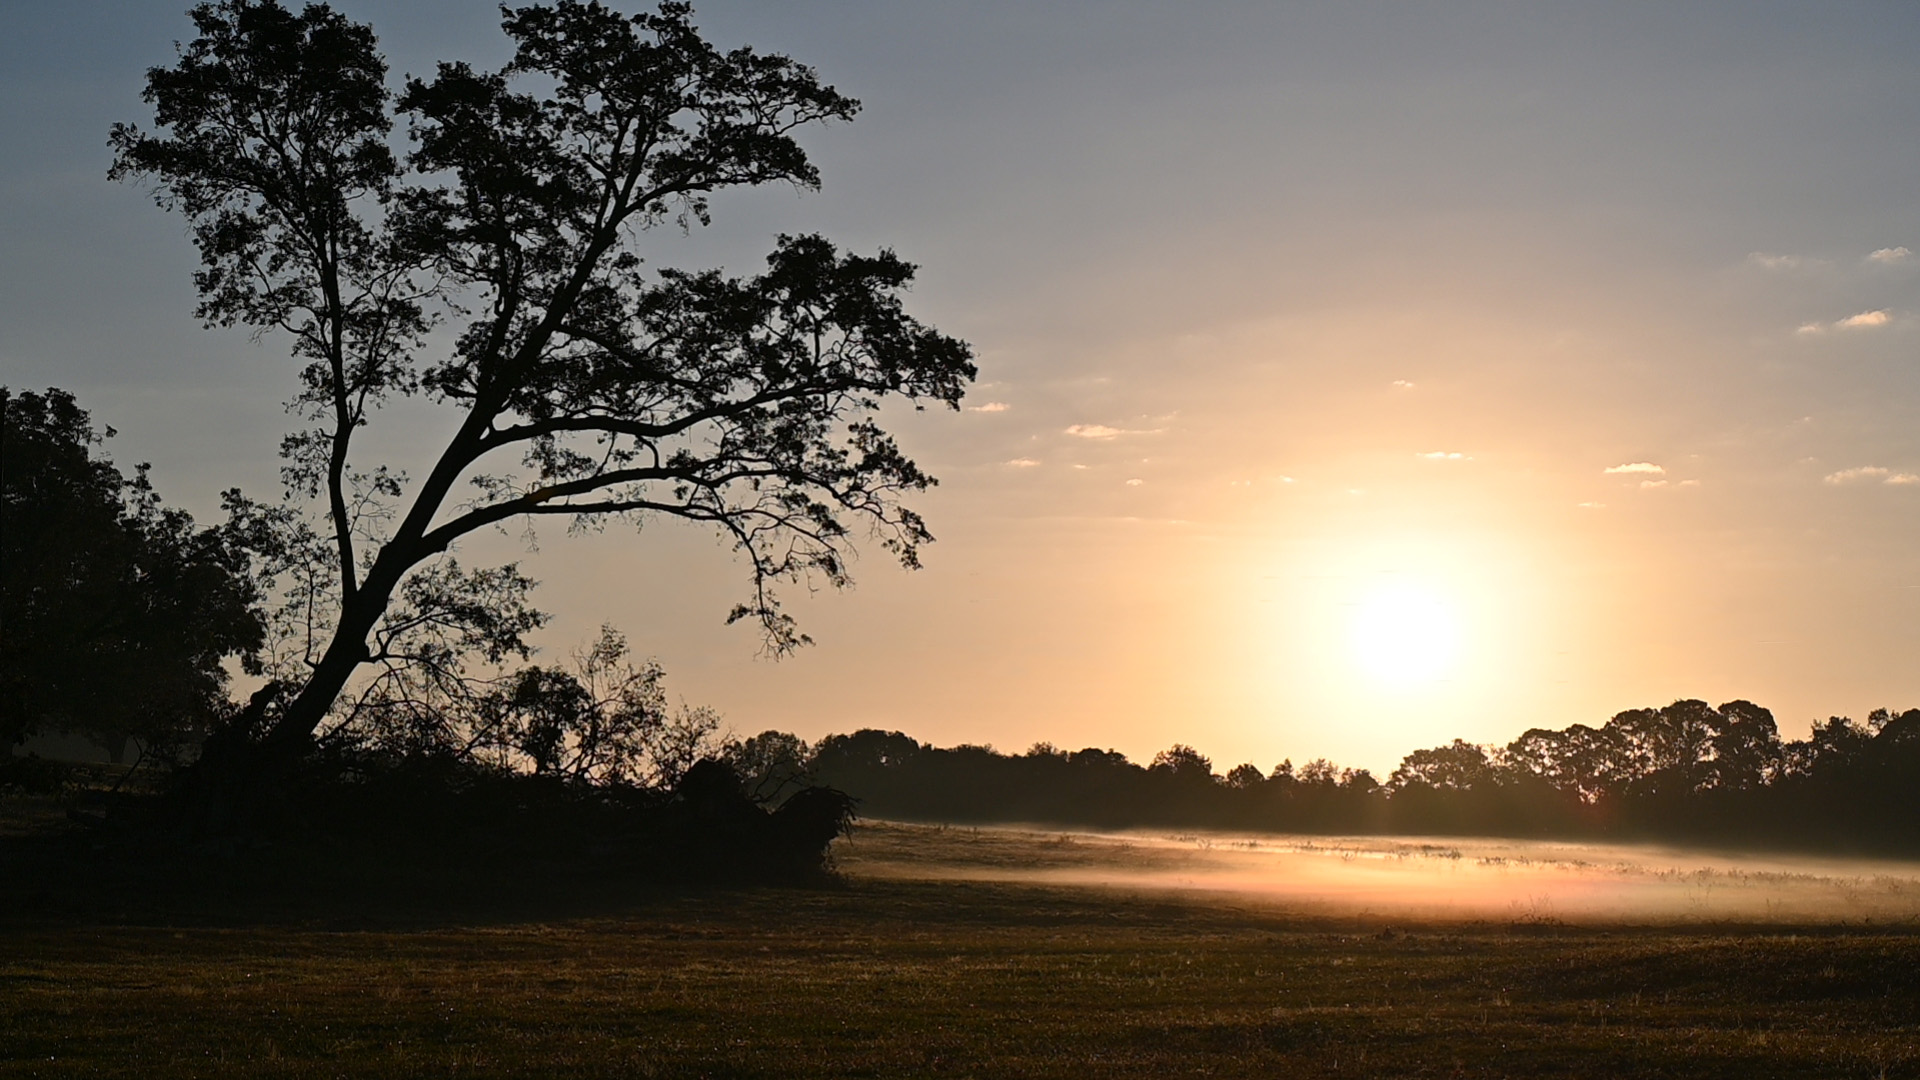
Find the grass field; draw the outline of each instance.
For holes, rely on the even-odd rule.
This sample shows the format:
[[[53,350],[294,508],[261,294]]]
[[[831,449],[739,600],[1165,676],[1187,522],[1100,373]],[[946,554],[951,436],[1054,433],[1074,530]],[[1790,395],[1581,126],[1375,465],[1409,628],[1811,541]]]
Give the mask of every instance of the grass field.
[[[985,879],[979,868],[1098,860],[1062,837],[882,826],[865,829],[846,850],[844,886],[655,898],[572,918],[239,920],[14,916],[0,945],[0,1075],[57,1077],[392,1076],[824,1077],[837,1076],[1920,1076],[1920,927],[1893,926],[1565,923],[1549,919],[1425,921],[1294,911],[1239,894]]]

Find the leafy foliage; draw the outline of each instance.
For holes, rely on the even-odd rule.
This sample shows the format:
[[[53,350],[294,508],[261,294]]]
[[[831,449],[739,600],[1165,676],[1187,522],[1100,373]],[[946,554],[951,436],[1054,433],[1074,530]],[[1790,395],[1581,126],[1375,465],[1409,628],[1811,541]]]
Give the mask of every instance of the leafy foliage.
[[[815,776],[812,764],[813,751],[807,742],[792,734],[771,730],[743,740],[729,740],[722,749],[721,758],[740,775],[745,793],[756,802],[764,804],[777,802],[789,795],[813,785]]]
[[[793,136],[801,127],[851,118],[859,107],[790,58],[708,44],[681,2],[633,17],[572,0],[502,11],[514,58],[496,72],[453,61],[391,95],[372,31],[317,3],[296,14],[272,0],[218,0],[192,9],[197,33],[174,67],[151,70],[146,91],[160,133],[116,126],[114,176],[151,181],[161,204],[188,217],[201,257],[201,318],[287,333],[304,365],[294,405],[312,424],[283,443],[290,493],[319,502],[322,520],[287,545],[329,558],[331,584],[307,574],[303,621],[310,641],[299,691],[282,712],[278,734],[300,740],[321,726],[357,670],[373,662],[387,681],[402,658],[426,670],[403,678],[434,685],[451,666],[443,652],[393,649],[389,605],[418,609],[408,579],[460,574],[438,562],[464,535],[512,520],[677,517],[718,529],[745,558],[752,589],[729,617],[755,621],[776,654],[807,641],[778,603],[779,582],[846,584],[856,523],[909,568],[931,533],[902,499],[933,484],[877,422],[886,398],[956,406],[975,372],[969,347],[908,317],[900,299],[915,269],[891,253],[846,255],[821,236],[781,237],[757,276],[648,267],[638,245],[656,227],[707,225],[717,191],[774,182],[814,189],[820,176]],[[388,465],[356,465],[353,438],[393,395],[420,395],[454,412],[453,434],[419,481]],[[512,625],[474,628],[482,649],[514,640]],[[450,352],[428,356],[428,330],[451,320]],[[397,118],[412,146],[404,155],[391,148]]]
[[[505,659],[498,641],[444,640],[445,632],[421,640],[422,654],[387,662],[323,736],[334,747],[353,747],[392,756],[442,755],[503,772],[555,778],[574,784],[634,786],[657,791],[671,790],[696,762],[722,753],[720,717],[712,709],[669,704],[664,672],[657,662],[634,663],[623,634],[605,626],[592,646],[574,652],[571,665],[531,665],[482,673],[471,670],[468,657],[492,649],[495,663]],[[450,632],[464,636],[468,624],[453,620]],[[512,577],[495,572],[479,572],[491,578]],[[472,579],[461,580],[456,568],[455,589]]]
[[[1383,785],[1368,772],[1317,759],[1298,767],[1283,761],[1267,775],[1248,762],[1220,777],[1193,747],[1176,743],[1143,768],[1115,751],[1090,748],[1066,754],[1044,743],[1017,757],[978,747],[936,748],[898,732],[867,730],[822,739],[809,764],[813,777],[863,798],[866,813],[908,820],[1053,822],[1114,828],[1179,826],[1283,831],[1642,837],[1920,852],[1920,711],[1874,710],[1863,723],[1838,717],[1816,725],[1807,740],[1781,741],[1772,713],[1743,699],[1713,707],[1691,698],[1660,708],[1625,711],[1603,725],[1529,730],[1504,748],[1458,741],[1408,754]]]
[[[228,523],[203,530],[182,510],[164,507],[142,464],[130,478],[97,451],[113,429],[97,432],[88,414],[64,390],[11,394],[0,388],[4,414],[0,546],[0,745],[8,749],[39,731],[74,732],[116,749],[128,738],[160,753],[177,753],[226,710],[227,658],[237,656],[254,667],[263,636],[252,569],[260,535],[248,504],[235,492],[227,493]]]

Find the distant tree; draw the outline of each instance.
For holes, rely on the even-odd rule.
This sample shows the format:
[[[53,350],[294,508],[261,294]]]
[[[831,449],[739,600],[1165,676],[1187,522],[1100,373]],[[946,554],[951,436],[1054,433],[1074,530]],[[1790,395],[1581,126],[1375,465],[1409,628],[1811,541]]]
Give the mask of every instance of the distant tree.
[[[816,768],[823,770],[869,771],[900,767],[917,759],[924,749],[920,743],[903,733],[863,729],[850,734],[831,736],[823,739],[815,751],[813,760]]]
[[[757,803],[773,803],[813,782],[812,749],[806,741],[793,734],[770,730],[744,740],[730,740],[722,747],[721,756],[740,776],[747,794]]]
[[[1886,709],[1879,709],[1869,716],[1870,725],[1876,717],[1882,718],[1876,728],[1876,741],[1885,740],[1891,745],[1912,746],[1920,745],[1920,709],[1911,709],[1897,715]]]
[[[1874,733],[1865,725],[1846,717],[1830,717],[1827,721],[1815,723],[1807,739],[1790,744],[1782,749],[1786,767],[1792,774],[1803,777],[1837,773],[1867,756],[1875,739]]]
[[[1119,769],[1132,765],[1124,754],[1111,749],[1102,749],[1089,747],[1068,754],[1069,763],[1078,767],[1093,769]]]
[[[1660,709],[1630,710],[1616,715],[1607,725],[1623,754],[1627,783],[1646,791],[1686,792],[1700,789],[1709,782],[1709,764],[1715,739],[1726,725],[1723,717],[1704,701],[1684,698]]]
[[[1447,746],[1415,751],[1406,756],[1389,778],[1386,786],[1395,791],[1417,786],[1440,790],[1476,790],[1498,785],[1498,772],[1483,747],[1457,739]]]
[[[575,0],[502,10],[514,57],[497,72],[449,62],[392,97],[372,30],[316,3],[295,14],[274,0],[216,0],[191,9],[198,36],[146,80],[159,134],[117,125],[113,176],[151,181],[161,205],[186,215],[201,255],[199,316],[210,323],[286,333],[304,366],[293,405],[310,425],[283,442],[289,489],[321,507],[309,550],[325,552],[331,572],[308,578],[310,647],[291,668],[300,686],[279,716],[272,741],[297,747],[321,726],[363,664],[411,654],[393,605],[419,575],[442,575],[420,598],[432,612],[409,625],[449,627],[484,610],[488,578],[436,569],[461,537],[511,521],[681,518],[719,529],[746,560],[752,589],[730,618],[755,620],[776,654],[806,641],[778,605],[776,585],[795,579],[843,586],[856,522],[910,568],[931,534],[901,498],[933,484],[874,420],[884,398],[957,406],[975,370],[968,347],[906,316],[900,298],[915,269],[892,254],[845,255],[820,236],[780,237],[763,273],[746,278],[648,267],[638,245],[655,228],[707,224],[713,192],[776,182],[814,189],[819,175],[792,135],[798,128],[853,116],[858,106],[786,56],[719,50],[700,37],[683,2],[631,17]],[[415,395],[448,409],[451,434],[422,478],[359,461],[356,439],[387,399]],[[507,654],[521,644],[512,623],[458,629],[477,647]],[[397,156],[391,138],[395,117],[404,118],[412,150]]]
[[[1210,783],[1217,779],[1213,772],[1211,760],[1190,746],[1183,744],[1175,744],[1168,749],[1157,753],[1150,766],[1151,771],[1164,773],[1183,781],[1195,781],[1204,780]]]
[[[117,754],[128,738],[156,751],[178,750],[202,734],[227,707],[228,657],[254,662],[263,633],[251,567],[257,533],[252,508],[233,491],[226,496],[231,520],[219,527],[197,529],[188,513],[163,506],[142,464],[129,479],[98,449],[114,430],[97,431],[69,392],[13,394],[0,387],[4,437],[0,453],[0,727],[0,751],[42,731],[78,732]]]
[[[1363,768],[1346,768],[1341,770],[1339,783],[1342,788],[1352,793],[1370,795],[1378,791],[1382,786],[1370,770]]]
[[[1339,781],[1339,768],[1326,758],[1317,758],[1300,767],[1297,774],[1297,780],[1304,784],[1320,786],[1335,786]]]
[[[1226,781],[1229,786],[1240,789],[1255,788],[1266,782],[1266,778],[1258,767],[1249,763],[1244,763],[1235,767],[1226,774]]]
[[[1711,762],[1708,769],[1708,786],[1722,790],[1750,790],[1765,785],[1779,773],[1783,764],[1783,749],[1779,739],[1777,723],[1769,710],[1744,700],[1736,700],[1717,707],[1723,722],[1711,740]]]
[[[1583,724],[1574,724],[1563,730],[1532,728],[1504,748],[1501,757],[1507,766],[1524,776],[1529,776],[1591,803],[1622,790],[1632,777],[1618,733],[1609,726],[1597,729]]]

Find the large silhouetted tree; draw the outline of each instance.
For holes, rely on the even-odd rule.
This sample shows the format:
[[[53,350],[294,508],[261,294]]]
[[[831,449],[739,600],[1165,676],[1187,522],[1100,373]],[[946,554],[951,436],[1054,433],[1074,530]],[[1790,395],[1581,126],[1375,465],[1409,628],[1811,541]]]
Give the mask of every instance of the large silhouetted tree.
[[[804,642],[772,591],[783,579],[845,584],[853,526],[863,522],[907,567],[930,534],[900,497],[932,484],[874,419],[887,396],[957,405],[975,371],[968,346],[906,316],[899,298],[914,269],[890,253],[847,255],[819,236],[780,237],[763,273],[746,277],[648,267],[638,251],[652,229],[706,225],[713,192],[776,182],[814,189],[819,175],[792,135],[799,127],[853,116],[858,106],[787,57],[716,48],[701,37],[681,2],[633,17],[574,0],[502,11],[515,55],[497,72],[449,62],[392,95],[373,31],[318,3],[296,13],[271,0],[219,0],[191,10],[198,33],[173,65],[147,75],[157,133],[116,126],[114,175],[150,181],[161,205],[186,215],[201,255],[199,316],[210,323],[286,333],[303,365],[295,405],[311,424],[283,444],[288,482],[324,508],[317,533],[331,566],[308,675],[274,727],[275,740],[297,744],[313,733],[359,666],[381,656],[389,604],[467,534],[516,519],[667,515],[717,526],[750,564],[751,592],[730,617],[756,619],[775,652]],[[356,438],[386,399],[417,394],[453,412],[452,435],[419,479],[356,458]],[[457,573],[426,590],[427,621],[446,626],[471,613]],[[403,121],[410,149],[396,150],[395,120]]]

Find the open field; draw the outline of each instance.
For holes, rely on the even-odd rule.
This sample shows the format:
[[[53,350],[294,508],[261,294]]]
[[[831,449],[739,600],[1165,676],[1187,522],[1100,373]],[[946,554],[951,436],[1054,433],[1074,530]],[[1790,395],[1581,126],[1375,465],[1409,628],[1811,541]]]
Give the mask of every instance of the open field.
[[[570,918],[234,920],[13,916],[0,943],[0,1076],[654,1076],[661,1077],[996,1076],[1920,1076],[1920,926],[1878,918],[1758,924],[1682,918],[1626,922],[1540,915],[1448,919],[1304,906],[1239,890],[1130,879],[1105,887],[1045,878],[1068,866],[1112,876],[1115,864],[1179,874],[1214,865],[1221,844],[1205,838],[1117,841],[1004,831],[870,826],[844,848],[845,887],[660,898]],[[1348,866],[1371,857],[1351,852],[1317,856]]]

